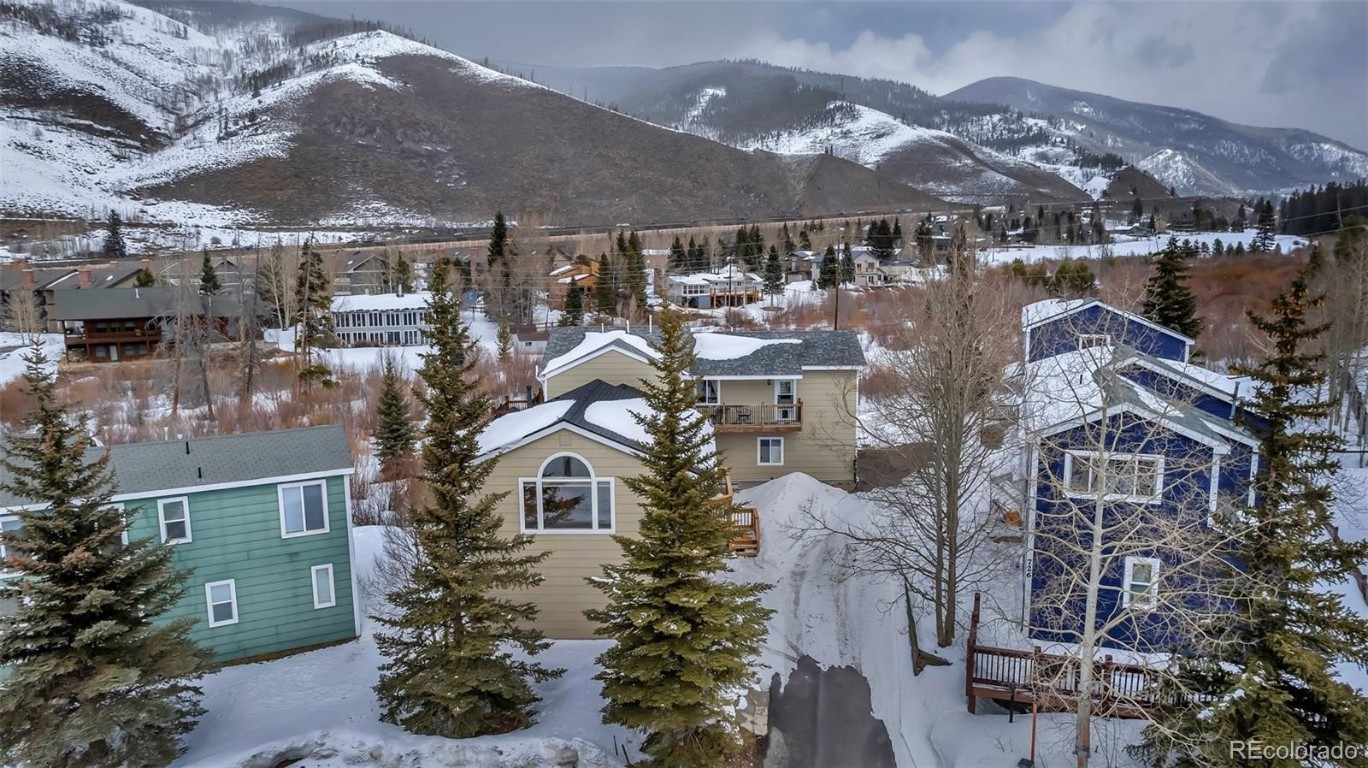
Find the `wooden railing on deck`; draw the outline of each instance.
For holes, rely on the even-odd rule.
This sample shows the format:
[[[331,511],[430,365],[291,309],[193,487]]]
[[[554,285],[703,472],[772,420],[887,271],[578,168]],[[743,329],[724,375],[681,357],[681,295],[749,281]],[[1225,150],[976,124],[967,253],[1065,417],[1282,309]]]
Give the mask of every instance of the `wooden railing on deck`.
[[[731,520],[732,532],[729,544],[729,550],[733,555],[753,557],[758,554],[760,542],[759,517],[757,511],[751,507],[734,503],[734,489],[729,471],[724,473],[724,487],[718,498],[728,503],[725,509]]]
[[[1030,651],[978,645],[977,640],[980,611],[980,596],[976,593],[968,638],[965,687],[968,712],[975,713],[977,699],[981,697],[1026,706],[1034,704],[1042,711],[1066,711],[1074,709],[1084,694],[1081,684],[1081,661],[1075,657],[1043,653],[1038,646]],[[1099,716],[1126,718],[1146,718],[1148,711],[1173,702],[1172,698],[1160,693],[1153,671],[1143,666],[1115,662],[1110,655],[1093,662],[1092,681],[1087,691]]]

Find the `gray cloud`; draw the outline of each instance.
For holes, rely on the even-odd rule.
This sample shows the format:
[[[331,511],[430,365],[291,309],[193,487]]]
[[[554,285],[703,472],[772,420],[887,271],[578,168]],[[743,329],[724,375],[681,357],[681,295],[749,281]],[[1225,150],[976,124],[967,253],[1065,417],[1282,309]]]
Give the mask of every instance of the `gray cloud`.
[[[1306,128],[1368,149],[1368,2],[1319,2],[1111,2],[825,2],[423,2],[375,0],[344,2],[286,0],[286,4],[330,16],[382,19],[407,26],[437,44],[462,55],[555,66],[674,65],[719,58],[755,58],[789,66],[906,81],[940,94],[986,77],[1011,75],[1132,100],[1185,107],[1244,124]]]

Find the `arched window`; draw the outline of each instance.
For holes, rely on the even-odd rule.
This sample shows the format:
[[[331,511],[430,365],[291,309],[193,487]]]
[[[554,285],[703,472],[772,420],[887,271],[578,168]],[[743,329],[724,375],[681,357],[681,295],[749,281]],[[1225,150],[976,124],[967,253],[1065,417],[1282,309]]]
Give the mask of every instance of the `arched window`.
[[[614,529],[613,504],[613,479],[596,477],[589,462],[576,454],[561,453],[544,461],[537,478],[521,478],[522,530],[526,533],[611,533]]]

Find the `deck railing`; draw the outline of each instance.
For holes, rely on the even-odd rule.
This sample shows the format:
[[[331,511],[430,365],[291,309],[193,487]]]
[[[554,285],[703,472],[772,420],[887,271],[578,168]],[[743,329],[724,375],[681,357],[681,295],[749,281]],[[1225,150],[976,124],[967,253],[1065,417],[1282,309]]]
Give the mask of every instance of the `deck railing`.
[[[731,519],[732,531],[729,543],[729,550],[733,555],[752,557],[758,554],[760,542],[759,517],[757,511],[750,506],[735,504],[734,499],[735,492],[729,472],[724,472],[724,486],[717,498],[726,502],[725,512]]]
[[[802,420],[802,400],[789,404],[762,403],[758,404],[742,404],[696,405],[697,410],[709,417],[715,429],[741,431],[758,428],[768,428],[772,430],[800,429]]]

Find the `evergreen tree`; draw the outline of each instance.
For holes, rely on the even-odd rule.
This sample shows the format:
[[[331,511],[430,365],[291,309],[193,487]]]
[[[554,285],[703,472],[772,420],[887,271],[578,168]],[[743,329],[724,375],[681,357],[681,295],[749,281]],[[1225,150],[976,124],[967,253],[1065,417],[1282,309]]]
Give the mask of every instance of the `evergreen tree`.
[[[842,243],[842,255],[840,263],[840,269],[839,278],[842,285],[853,283],[855,278],[855,266],[850,245],[848,242]]]
[[[1368,743],[1368,701],[1336,672],[1336,666],[1368,666],[1368,619],[1346,606],[1338,590],[1368,556],[1368,542],[1330,538],[1332,489],[1341,440],[1331,427],[1335,405],[1321,397],[1326,378],[1318,341],[1326,326],[1310,326],[1307,314],[1320,300],[1310,295],[1308,273],[1303,270],[1273,303],[1270,316],[1249,315],[1251,323],[1270,340],[1269,353],[1258,365],[1237,370],[1256,381],[1251,407],[1263,422],[1254,505],[1238,505],[1213,521],[1235,542],[1229,578],[1232,613],[1217,643],[1186,659],[1180,669],[1199,702],[1166,715],[1161,727],[1150,727],[1138,752],[1155,764],[1245,765],[1249,762],[1231,751],[1230,744],[1258,740],[1269,745],[1298,745],[1313,749]],[[1355,758],[1316,760],[1316,765],[1362,765],[1362,754]],[[1293,756],[1261,763],[1289,768],[1306,763]]]
[[[1237,232],[1242,232],[1246,228],[1247,220],[1247,214],[1245,205],[1241,203],[1238,209],[1236,217],[1232,225],[1232,231]]]
[[[298,377],[302,390],[307,391],[316,383],[328,389],[336,385],[331,371],[322,357],[317,354],[319,348],[330,344],[333,337],[331,325],[331,292],[321,253],[313,247],[313,241],[310,237],[304,244],[301,256],[301,263],[296,282],[296,306],[299,313],[296,348],[303,358],[303,366],[299,368]]]
[[[157,281],[155,276],[150,269],[144,267],[137,272],[135,278],[134,286],[139,288],[155,286]]]
[[[73,416],[56,400],[55,379],[39,346],[25,354],[25,381],[35,403],[24,419],[24,431],[10,432],[3,466],[11,475],[0,487],[27,503],[13,511],[21,525],[17,531],[0,532],[0,539],[9,553],[2,565],[17,577],[0,581],[0,599],[15,601],[14,613],[0,616],[0,667],[8,672],[0,688],[0,764],[41,768],[75,766],[162,766],[184,750],[180,741],[202,713],[198,680],[209,657],[188,638],[194,618],[159,621],[183,595],[187,572],[173,570],[171,549],[145,538],[122,544],[132,514],[111,502],[116,487],[108,452],[98,452],[84,416]]]
[[[899,218],[895,218],[891,232],[891,237],[890,248],[895,249],[902,246],[904,237]],[[990,220],[991,222],[991,213]]]
[[[203,257],[200,276],[199,289],[200,294],[204,296],[215,296],[221,291],[222,286],[207,250],[203,252]]]
[[[498,360],[502,362],[506,361],[511,354],[512,346],[512,335],[510,327],[506,319],[499,320],[496,339],[497,339]]]
[[[424,354],[419,375],[427,386],[419,396],[429,416],[423,428],[422,477],[428,492],[425,503],[414,509],[412,525],[417,554],[410,578],[386,595],[396,613],[374,617],[386,630],[375,634],[377,646],[385,658],[375,690],[381,706],[381,719],[416,733],[458,738],[515,730],[532,723],[531,705],[537,701],[528,680],[543,680],[561,674],[529,658],[549,647],[541,632],[526,628],[536,620],[536,605],[501,596],[509,591],[534,587],[543,581],[538,569],[549,553],[530,554],[525,551],[533,539],[527,536],[499,537],[502,519],[496,505],[506,493],[482,494],[483,486],[496,461],[491,457],[477,463],[478,436],[490,418],[491,404],[471,380],[478,352],[459,316],[460,304],[449,283],[446,263],[434,264],[428,308],[431,328],[424,332],[431,351]],[[508,651],[509,646],[523,651],[518,657]]]
[[[623,480],[642,503],[639,537],[614,536],[624,555],[622,564],[604,566],[604,577],[589,581],[609,598],[605,608],[585,612],[600,625],[597,634],[617,641],[597,659],[604,669],[595,678],[603,682],[604,720],[648,733],[642,747],[654,766],[673,768],[707,768],[720,765],[740,747],[734,728],[727,722],[735,691],[753,681],[751,659],[762,644],[770,611],[760,606],[758,596],[768,586],[721,582],[730,533],[727,503],[717,498],[724,481],[706,417],[693,410],[698,395],[690,370],[695,360],[682,314],[668,309],[660,315],[659,358],[652,363],[656,375],[642,384],[647,409],[635,418],[649,436],[644,474]]]
[[[782,294],[784,286],[785,271],[777,247],[771,244],[767,255],[763,274],[765,291],[772,296]]]
[[[710,267],[708,256],[704,244],[696,242],[691,235],[687,249],[688,256],[686,272],[692,274],[707,271]]]
[[[1153,322],[1194,339],[1201,333],[1202,321],[1196,315],[1196,300],[1188,285],[1187,278],[1188,269],[1187,262],[1191,255],[1190,247],[1180,247],[1175,238],[1171,237],[1166,246],[1154,260],[1154,271],[1147,282],[1142,308],[1142,315]]]
[[[670,247],[668,262],[668,268],[670,272],[678,274],[684,274],[688,273],[690,252],[685,249],[680,237],[676,235]],[[690,245],[691,249],[693,245],[692,239]]]
[[[395,264],[393,280],[393,288],[398,292],[402,294],[408,294],[412,293],[414,289],[412,264],[405,259],[402,253],[400,253]]]
[[[1259,208],[1256,226],[1256,233],[1249,247],[1249,252],[1254,253],[1269,252],[1273,250],[1276,243],[1274,233],[1276,222],[1272,201],[1263,201]]]
[[[799,235],[799,246],[802,251],[811,251],[813,248],[807,229],[801,229]]]
[[[637,233],[633,230],[626,241],[627,249],[624,260],[628,271],[626,276],[625,285],[628,295],[639,312],[643,312],[647,309],[646,266],[641,242]]]
[[[382,472],[387,477],[395,477],[395,473],[412,454],[416,440],[416,433],[407,399],[403,392],[399,375],[391,358],[386,356],[382,378],[382,388],[377,411],[376,449],[375,454],[380,461]]]
[[[568,286],[562,316],[558,325],[570,327],[579,327],[583,322],[583,294],[577,283],[577,279],[572,277]]]
[[[1087,262],[1068,259],[1059,265],[1053,278],[1053,285],[1055,293],[1063,297],[1080,297],[1093,291],[1096,286],[1095,276]]]
[[[614,288],[616,281],[615,274],[616,270],[614,260],[610,254],[602,253],[599,258],[599,267],[598,278],[595,288],[595,308],[598,313],[611,316],[616,314],[617,300]]]
[[[753,272],[761,270],[763,258],[766,252],[765,241],[758,224],[752,224],[747,241],[747,253],[745,258],[747,270]]]
[[[489,291],[485,299],[485,315],[491,319],[498,320],[506,320],[513,315],[516,290],[506,219],[500,210],[495,214],[486,256]]]
[[[833,245],[828,245],[819,268],[819,274],[816,286],[820,289],[825,290],[838,287],[840,278],[840,268],[838,259]]]
[[[785,223],[782,230],[783,251],[781,255],[786,257],[792,254],[797,250],[797,246],[791,237],[788,225]]]
[[[126,245],[122,233],[122,225],[121,218],[117,211],[111,210],[108,215],[106,222],[106,237],[103,246],[103,256],[108,259],[124,259],[127,255]]]

